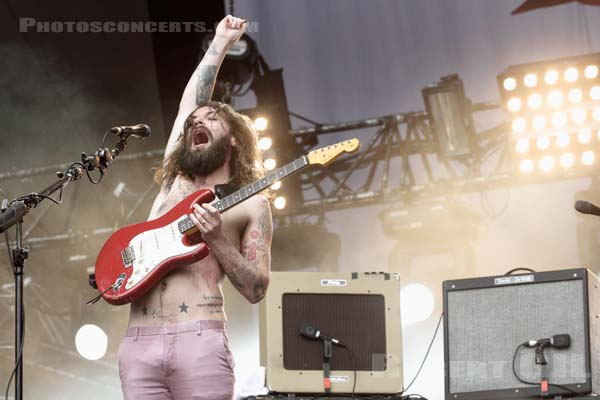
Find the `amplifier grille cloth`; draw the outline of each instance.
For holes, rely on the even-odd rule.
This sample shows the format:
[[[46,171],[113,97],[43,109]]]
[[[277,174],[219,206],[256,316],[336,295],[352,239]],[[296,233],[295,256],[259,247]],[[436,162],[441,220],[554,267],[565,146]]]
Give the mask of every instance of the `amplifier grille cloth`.
[[[512,370],[512,359],[516,347],[524,341],[550,337],[556,334],[568,333],[571,337],[571,347],[563,350],[546,349],[545,353],[550,369],[550,383],[585,383],[585,362],[583,280],[571,280],[543,283],[454,291],[448,291],[448,313],[449,385],[450,393],[457,393],[523,387],[532,387],[519,382],[514,376]],[[516,368],[522,379],[539,383],[542,368],[534,363],[534,349],[521,349]]]
[[[323,345],[321,341],[311,340],[300,335],[300,328],[304,322],[322,331],[322,333],[338,339],[352,350],[356,359],[356,366],[358,371],[385,371],[386,365],[385,298],[381,295],[345,294],[284,294],[282,303],[283,309],[283,358],[284,368],[288,370],[323,370]],[[331,370],[354,370],[352,361],[347,351],[340,347],[334,346],[331,366]]]

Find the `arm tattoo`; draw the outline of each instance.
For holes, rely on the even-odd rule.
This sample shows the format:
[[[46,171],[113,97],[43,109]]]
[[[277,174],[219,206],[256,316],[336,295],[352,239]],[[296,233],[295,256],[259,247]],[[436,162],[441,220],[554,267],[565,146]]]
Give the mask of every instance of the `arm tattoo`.
[[[196,104],[199,105],[208,101],[209,101],[212,96],[214,86],[218,67],[215,65],[204,65],[199,68],[197,85],[196,90]]]
[[[260,277],[259,277],[254,284],[253,289],[253,293],[255,298],[257,299],[261,299],[263,298],[265,293],[265,289],[264,278]]]
[[[224,251],[219,257],[225,260],[232,260],[224,270],[232,285],[245,297],[251,302],[255,303],[261,300],[265,295],[269,280],[270,247],[272,232],[268,204],[265,200],[260,215],[245,234],[243,238],[240,251],[233,248]]]
[[[215,46],[212,42],[208,49],[206,53],[207,54],[213,56],[218,56],[219,54],[219,52]]]

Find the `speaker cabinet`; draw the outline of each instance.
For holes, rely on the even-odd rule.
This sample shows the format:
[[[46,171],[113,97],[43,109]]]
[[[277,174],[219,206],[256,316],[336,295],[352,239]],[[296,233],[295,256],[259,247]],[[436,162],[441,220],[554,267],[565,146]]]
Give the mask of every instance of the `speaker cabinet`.
[[[548,362],[549,382],[564,386],[578,393],[598,392],[600,380],[600,282],[593,273],[585,269],[569,269],[557,271],[445,281],[443,285],[444,304],[445,358],[445,396],[447,400],[534,397],[540,395],[540,387],[520,383],[512,372],[513,357],[518,346],[525,341],[546,338],[559,334],[570,334],[571,344],[567,349],[546,348],[545,355]],[[516,359],[517,372],[522,379],[531,382],[541,382],[541,366],[535,363],[535,349],[525,347],[520,350]],[[550,394],[569,394],[566,390],[550,386]]]
[[[271,391],[282,393],[323,393],[323,366],[324,346],[322,341],[309,339],[299,334],[302,325],[307,324],[320,330],[322,334],[338,339],[352,350],[353,359],[348,351],[338,346],[334,346],[331,361],[331,392],[336,393],[351,393],[354,382],[354,370],[357,370],[356,393],[396,393],[402,391],[402,351],[400,317],[400,284],[397,276],[388,274],[355,273],[272,272],[268,292],[260,307],[261,365],[266,367],[266,383]]]

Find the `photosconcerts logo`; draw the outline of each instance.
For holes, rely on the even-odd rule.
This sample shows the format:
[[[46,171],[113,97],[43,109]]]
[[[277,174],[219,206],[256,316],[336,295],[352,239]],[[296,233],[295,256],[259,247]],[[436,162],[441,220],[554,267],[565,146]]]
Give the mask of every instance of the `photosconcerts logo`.
[[[26,17],[19,18],[19,31],[22,33],[32,32],[41,33],[157,33],[176,33],[183,32],[210,33],[215,31],[217,23],[213,24],[202,21],[91,21],[38,21],[34,18]],[[247,32],[256,32],[258,29],[258,21],[248,23]]]

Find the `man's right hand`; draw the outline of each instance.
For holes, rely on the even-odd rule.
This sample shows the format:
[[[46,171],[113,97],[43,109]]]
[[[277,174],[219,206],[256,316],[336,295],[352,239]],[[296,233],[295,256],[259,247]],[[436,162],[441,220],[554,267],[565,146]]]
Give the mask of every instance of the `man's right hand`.
[[[226,40],[229,46],[233,45],[235,43],[239,40],[246,30],[248,25],[246,20],[228,15],[224,19],[219,22],[216,29],[215,36],[221,37]]]

